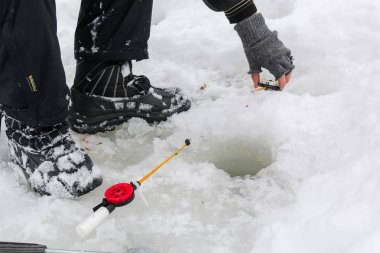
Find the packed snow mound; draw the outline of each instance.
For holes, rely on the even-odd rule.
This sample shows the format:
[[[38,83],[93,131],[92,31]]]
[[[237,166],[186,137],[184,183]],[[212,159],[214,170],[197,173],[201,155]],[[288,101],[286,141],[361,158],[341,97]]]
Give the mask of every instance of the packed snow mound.
[[[343,252],[347,253],[380,252],[380,221],[377,217],[380,211],[380,162],[378,158],[380,151],[380,87],[377,83],[380,71],[380,2],[365,0],[308,1],[304,0],[256,1],[258,8],[267,18],[267,23],[293,52],[296,66],[292,81],[285,91],[278,93],[251,93],[251,81],[246,72],[248,68],[241,44],[233,28],[221,13],[215,13],[206,8],[201,0],[161,0],[155,2],[150,49],[150,60],[135,63],[135,73],[149,76],[153,85],[163,87],[180,86],[193,102],[192,109],[158,125],[149,125],[135,118],[112,132],[95,135],[75,135],[76,140],[87,151],[104,174],[104,186],[77,200],[66,200],[35,196],[7,157],[6,139],[1,135],[0,190],[2,196],[0,206],[0,238],[4,240],[42,243],[54,248],[118,251],[144,246],[162,252],[185,252],[320,253]],[[91,208],[100,202],[104,190],[115,182],[137,180],[181,145],[186,138],[191,138],[192,146],[178,156],[141,188],[150,204],[148,209],[138,197],[132,205],[118,210],[94,233],[86,239],[79,239],[74,232],[75,226],[91,213]],[[72,83],[75,67],[73,56],[73,37],[80,1],[57,0],[59,31],[63,61],[67,74],[68,84]],[[205,82],[208,88],[200,89]]]

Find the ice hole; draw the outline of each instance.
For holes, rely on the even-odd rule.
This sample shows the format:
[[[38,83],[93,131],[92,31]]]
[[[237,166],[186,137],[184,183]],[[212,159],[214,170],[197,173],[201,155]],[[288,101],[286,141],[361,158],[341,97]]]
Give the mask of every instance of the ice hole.
[[[269,166],[272,162],[272,157],[269,145],[259,141],[250,141],[252,142],[235,140],[233,141],[220,142],[218,141],[214,142],[210,145],[194,150],[191,159],[192,159],[198,162],[207,162],[212,163],[219,169],[223,170],[228,173],[231,177],[251,175],[252,176],[256,175],[259,171]]]

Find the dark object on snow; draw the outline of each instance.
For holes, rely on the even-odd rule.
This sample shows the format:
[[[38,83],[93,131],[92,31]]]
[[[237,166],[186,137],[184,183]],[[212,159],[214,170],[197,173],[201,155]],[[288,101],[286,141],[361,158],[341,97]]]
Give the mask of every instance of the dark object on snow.
[[[6,133],[9,139],[10,156],[22,169],[34,191],[42,195],[52,195],[62,197],[77,197],[86,193],[99,186],[102,182],[102,178],[98,169],[93,166],[93,162],[87,154],[75,144],[69,132],[67,124],[60,124],[52,127],[42,128],[32,128],[7,116],[5,121],[7,128]]]
[[[69,250],[58,250],[48,249],[45,245],[26,243],[3,242],[2,242],[0,240],[0,253],[108,253],[106,252],[95,251]],[[127,250],[126,253],[155,253],[157,252],[147,248],[133,248]]]
[[[82,82],[75,85],[71,89],[72,104],[70,110],[70,115],[68,120],[70,127],[75,131],[81,133],[90,133],[90,134],[112,130],[118,125],[123,123],[134,117],[142,118],[149,123],[160,122],[165,120],[174,114],[186,111],[191,107],[191,102],[183,96],[178,88],[172,88],[162,89],[151,86],[149,79],[144,76],[136,76],[131,72],[128,76],[124,77],[120,73],[115,77],[112,76],[116,69],[121,68],[121,65],[114,65],[102,70],[99,68],[99,72],[90,73],[84,77]],[[116,90],[114,95],[108,93],[105,97],[107,90]],[[107,79],[103,77],[107,71],[110,71]],[[118,91],[121,97],[114,97]],[[96,79],[95,83],[91,80]]]
[[[46,246],[37,244],[23,243],[4,242],[0,242],[0,253],[45,253]]]

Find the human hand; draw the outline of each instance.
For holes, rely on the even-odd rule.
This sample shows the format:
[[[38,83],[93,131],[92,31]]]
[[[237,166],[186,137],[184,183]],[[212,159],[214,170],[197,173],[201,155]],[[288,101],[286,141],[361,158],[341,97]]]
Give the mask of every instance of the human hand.
[[[262,70],[264,68],[268,69],[270,73],[274,75],[279,84],[279,88],[282,90],[289,81],[291,77],[291,73],[294,68],[293,62],[293,58],[289,49],[285,47],[283,43],[277,38],[277,32],[271,32],[266,25],[264,19],[261,14],[256,14],[238,23],[235,28],[241,38],[246,56],[249,63],[250,69],[249,73],[251,74],[255,88],[258,87],[260,80],[259,74]]]

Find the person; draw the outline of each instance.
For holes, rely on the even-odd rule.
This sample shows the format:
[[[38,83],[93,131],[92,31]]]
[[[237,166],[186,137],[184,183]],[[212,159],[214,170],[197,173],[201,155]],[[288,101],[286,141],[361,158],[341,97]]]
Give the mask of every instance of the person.
[[[74,141],[69,132],[69,128],[77,132],[92,134],[109,130],[133,117],[139,117],[151,123],[165,120],[174,114],[186,111],[190,108],[191,103],[178,88],[163,89],[152,86],[147,77],[134,75],[132,71],[132,61],[147,60],[153,0],[82,0],[75,36],[75,58],[77,62],[74,82],[70,92],[66,83],[57,34],[56,8],[54,0],[1,0],[0,5],[0,108],[5,117],[6,132],[12,160],[23,169],[33,190],[42,195],[54,195],[64,197],[77,197],[94,189],[102,183],[102,176],[89,157]],[[235,29],[240,37],[246,54],[254,84],[258,85],[261,68],[266,68],[277,78],[282,89],[289,80],[294,67],[291,53],[277,37],[277,33],[269,30],[262,15],[257,10],[252,0],[203,0],[213,11],[224,12],[230,23],[235,25]],[[122,75],[121,68],[128,65],[129,73]]]

